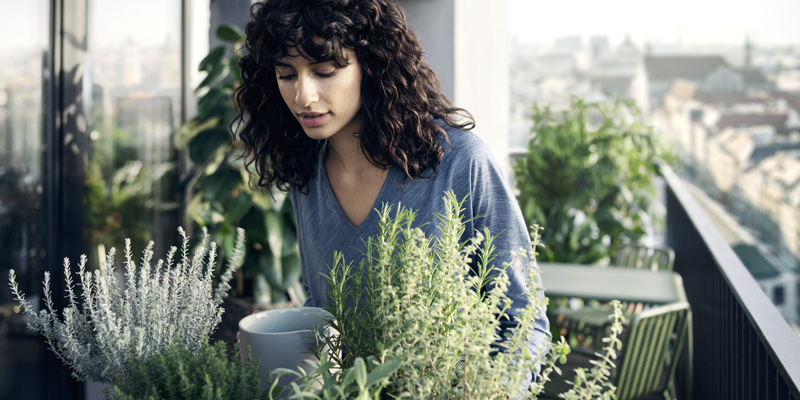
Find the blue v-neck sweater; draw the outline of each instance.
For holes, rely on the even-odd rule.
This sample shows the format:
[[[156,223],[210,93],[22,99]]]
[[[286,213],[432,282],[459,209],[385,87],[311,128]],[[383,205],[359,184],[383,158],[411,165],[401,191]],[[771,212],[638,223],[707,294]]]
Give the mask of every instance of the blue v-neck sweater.
[[[398,204],[416,211],[415,225],[420,226],[427,236],[439,235],[438,220],[432,215],[445,213],[443,198],[446,191],[453,191],[459,201],[469,195],[463,205],[463,220],[467,221],[462,242],[487,227],[492,235],[501,234],[493,242],[497,248],[495,266],[511,260],[511,251],[530,249],[531,243],[529,233],[516,200],[499,166],[484,143],[474,133],[445,126],[452,147],[443,143],[444,155],[434,177],[404,181],[404,172],[395,166],[392,166],[370,213],[360,225],[354,226],[346,216],[335,197],[329,181],[323,156],[319,160],[315,175],[308,183],[308,194],[291,191],[291,199],[296,219],[304,286],[308,295],[306,306],[323,307],[328,300],[327,294],[328,286],[324,278],[328,271],[327,265],[333,265],[335,251],[343,253],[345,262],[358,262],[362,255],[366,239],[379,234],[378,213],[383,204],[390,204],[396,209]],[[508,294],[514,305],[527,304],[525,294],[528,271],[519,266],[509,273],[510,283]],[[544,310],[540,310],[535,333],[531,339],[531,350],[539,353],[550,340],[549,326]],[[513,326],[513,321],[504,321],[504,329]]]

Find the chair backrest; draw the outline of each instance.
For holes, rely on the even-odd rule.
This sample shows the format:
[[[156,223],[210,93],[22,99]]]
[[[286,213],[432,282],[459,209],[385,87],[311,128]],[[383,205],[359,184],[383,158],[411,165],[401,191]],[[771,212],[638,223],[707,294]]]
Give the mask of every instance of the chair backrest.
[[[686,343],[691,315],[689,304],[685,302],[680,302],[652,308],[635,315],[626,331],[613,381],[617,388],[617,400],[633,399],[652,394],[662,395],[669,386],[674,375],[683,347]]]
[[[620,247],[617,252],[617,256],[614,264],[623,267],[639,269],[649,269],[653,271],[663,270],[672,271],[675,257],[674,251],[670,248],[657,246],[653,247],[636,244],[627,244]]]

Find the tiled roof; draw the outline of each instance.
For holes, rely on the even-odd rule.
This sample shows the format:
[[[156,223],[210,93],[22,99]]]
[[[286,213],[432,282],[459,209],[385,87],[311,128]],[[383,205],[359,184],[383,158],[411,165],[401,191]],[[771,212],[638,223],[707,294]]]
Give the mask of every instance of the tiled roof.
[[[624,76],[595,76],[590,78],[592,83],[598,85],[600,90],[616,93],[625,93],[630,89],[632,78]]]
[[[690,81],[684,79],[678,78],[673,81],[668,92],[668,95],[674,98],[679,100],[686,101],[691,99],[695,97],[697,89],[697,85]]]
[[[773,126],[776,130],[784,127],[788,117],[786,114],[728,114],[720,116],[720,117],[716,123],[716,128],[721,130],[730,127],[736,128],[739,127],[766,126]]]
[[[736,134],[731,140],[727,142],[726,147],[735,155],[742,161],[751,153],[754,148],[754,144],[753,139],[749,135],[741,134]]]
[[[744,78],[745,84],[765,84],[769,82],[762,72],[760,70],[752,68],[738,68],[734,70]]]
[[[764,103],[768,101],[766,99],[749,96],[744,92],[736,91],[730,91],[728,92],[705,92],[696,94],[695,99],[700,102],[711,105],[730,105],[746,103]]]
[[[692,80],[697,80],[702,79],[715,70],[721,67],[729,66],[722,56],[646,56],[644,62],[649,80],[670,80],[678,78],[682,78]]]
[[[788,104],[788,105],[796,110],[800,111],[800,95],[793,93],[782,92],[774,93],[775,97],[784,99]]]
[[[776,168],[777,163],[775,160],[774,155],[781,152],[800,150],[800,142],[789,142],[785,143],[775,142],[768,142],[756,146],[751,156],[751,161],[754,163],[760,163],[766,160],[771,160],[774,162],[766,167],[768,168]]]

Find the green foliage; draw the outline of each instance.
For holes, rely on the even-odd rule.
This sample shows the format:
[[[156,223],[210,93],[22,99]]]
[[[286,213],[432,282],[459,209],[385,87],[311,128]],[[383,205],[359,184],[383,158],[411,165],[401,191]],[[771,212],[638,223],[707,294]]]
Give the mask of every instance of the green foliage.
[[[390,384],[392,376],[396,373],[401,364],[400,360],[390,357],[380,360],[370,355],[365,362],[361,357],[355,358],[353,365],[348,368],[341,370],[327,358],[327,354],[321,354],[319,363],[312,374],[308,375],[303,374],[301,370],[277,370],[274,375],[275,379],[270,392],[270,400],[276,395],[283,396],[285,390],[293,398],[322,400],[345,399],[365,400],[372,399],[382,399],[386,388]],[[293,375],[299,379],[290,387],[286,388],[277,388],[277,379],[285,374]]]
[[[251,358],[249,354],[241,361],[237,355],[231,356],[228,352],[224,342],[218,341],[212,345],[205,341],[196,354],[179,342],[175,342],[160,353],[148,358],[137,356],[130,357],[126,367],[130,372],[128,379],[122,384],[115,387],[114,400],[158,400],[162,399],[211,400],[247,400],[268,398],[266,392],[261,391],[261,379],[258,368],[259,363]]]
[[[152,211],[153,197],[157,195],[153,190],[171,179],[173,166],[167,162],[154,169],[145,168],[141,161],[129,161],[114,171],[110,186],[106,181],[101,170],[102,161],[90,160],[85,183],[86,193],[85,199],[86,231],[88,242],[93,245],[104,243],[115,246],[123,244],[126,237],[137,243],[146,243],[152,239],[148,219],[143,217]],[[171,203],[165,211],[174,209],[178,206]]]
[[[436,215],[440,222],[440,236],[428,237],[414,224],[415,213],[409,209],[385,206],[380,213],[380,233],[367,241],[364,257],[356,264],[344,262],[340,253],[336,255],[328,277],[330,302],[326,308],[335,318],[329,324],[338,334],[323,336],[331,363],[321,367],[318,371],[341,365],[347,372],[334,373],[337,382],[364,381],[363,359],[376,368],[394,369],[394,365],[379,367],[382,362],[400,363],[389,377],[381,398],[459,399],[526,398],[536,398],[548,373],[558,369],[553,364],[565,357],[570,349],[563,339],[548,352],[543,342],[537,348],[528,346],[530,338],[547,341],[545,336],[535,337],[534,324],[547,303],[536,280],[539,273],[535,260],[538,241],[538,227],[533,230],[534,248],[515,254],[513,264],[521,263],[528,273],[528,305],[514,308],[517,327],[506,333],[504,347],[517,350],[494,353],[492,346],[500,341],[498,330],[501,318],[508,315],[511,302],[506,293],[509,281],[506,271],[512,264],[492,267],[495,238],[488,232],[478,232],[468,243],[458,243],[465,226],[461,218],[462,205],[451,192],[443,200],[447,209],[444,215]],[[530,373],[545,364],[536,383],[526,388]],[[477,257],[477,274],[469,274],[472,257]],[[365,394],[362,398],[379,398]],[[605,381],[604,375],[597,380]]]
[[[238,230],[236,243],[227,270],[221,275],[217,288],[213,287],[217,249],[205,236],[193,255],[189,254],[189,238],[179,229],[183,239],[179,259],[173,259],[179,248],[172,246],[165,260],[159,260],[153,265],[153,241],[145,249],[140,265],[136,265],[131,253],[130,240],[126,240],[125,259],[125,274],[117,274],[114,270],[115,249],[111,247],[99,269],[92,272],[86,269],[87,257],[81,256],[77,274],[82,292],[76,292],[73,282],[69,259],[64,260],[67,306],[60,317],[54,306],[49,284],[50,274],[45,271],[43,292],[45,309],[37,311],[19,290],[14,270],[9,272],[10,288],[27,316],[30,329],[43,335],[50,348],[73,372],[73,376],[80,380],[91,380],[103,383],[119,383],[128,380],[126,361],[131,354],[146,359],[159,353],[179,338],[190,352],[196,352],[220,322],[223,311],[221,305],[230,288],[229,282],[244,257],[244,230]]]
[[[601,399],[606,400],[615,399],[616,388],[607,378],[611,376],[612,369],[616,367],[613,361],[617,359],[617,352],[622,349],[622,343],[620,339],[623,329],[624,318],[620,301],[615,300],[610,303],[614,313],[609,317],[612,321],[609,337],[602,339],[605,344],[601,353],[595,353],[599,360],[593,361],[594,366],[588,371],[583,368],[576,369],[572,388],[561,396],[568,400],[582,400]]]
[[[85,239],[90,248],[103,244],[107,246],[123,246],[126,238],[131,239],[135,246],[143,245],[153,239],[151,232],[154,213],[171,213],[178,209],[179,205],[173,194],[177,179],[175,163],[155,160],[148,163],[142,162],[139,153],[136,134],[128,129],[116,128],[110,129],[89,142],[89,154],[84,189]],[[99,121],[105,118],[99,111],[95,110],[98,114],[93,116],[93,120]],[[89,269],[98,268],[97,260],[93,258]],[[116,119],[111,125],[119,125]]]
[[[614,255],[619,245],[626,240],[635,242],[644,237],[659,217],[652,218],[656,207],[653,177],[660,174],[657,163],[662,162],[675,165],[677,158],[651,127],[639,124],[640,112],[632,102],[618,100],[613,103],[587,104],[582,100],[573,96],[569,109],[557,115],[547,107],[533,106],[533,125],[527,155],[517,160],[513,167],[519,192],[518,199],[526,222],[544,225],[542,260],[589,264],[606,260]]]
[[[181,127],[175,138],[176,147],[187,151],[193,165],[183,184],[189,199],[185,214],[196,224],[207,229],[214,240],[223,244],[222,256],[227,257],[231,252],[236,226],[246,229],[249,239],[242,271],[242,279],[238,281],[234,294],[243,297],[253,297],[255,303],[263,305],[291,300],[302,305],[306,297],[300,281],[301,268],[296,235],[296,228],[290,201],[283,193],[267,194],[252,181],[240,158],[241,150],[235,143],[229,125],[236,115],[231,93],[242,82],[238,66],[238,49],[244,38],[243,33],[234,25],[221,25],[217,31],[218,37],[234,46],[233,53],[225,45],[215,48],[200,62],[199,69],[208,73],[196,90],[199,96],[196,116]]]

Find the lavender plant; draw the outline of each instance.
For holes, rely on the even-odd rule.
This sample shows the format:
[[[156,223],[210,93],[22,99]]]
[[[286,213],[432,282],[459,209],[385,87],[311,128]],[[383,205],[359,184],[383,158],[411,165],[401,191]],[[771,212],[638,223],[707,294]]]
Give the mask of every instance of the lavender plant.
[[[76,379],[118,384],[125,384],[130,377],[126,367],[130,355],[145,360],[162,352],[178,340],[195,355],[220,321],[223,311],[221,304],[230,289],[229,282],[244,257],[244,230],[238,229],[234,254],[215,289],[213,285],[217,255],[216,243],[210,243],[206,233],[192,256],[189,249],[189,239],[183,229],[179,228],[182,242],[178,261],[174,259],[179,248],[172,247],[164,260],[159,260],[153,265],[153,242],[148,243],[138,267],[132,256],[130,240],[126,238],[124,278],[119,278],[115,272],[115,249],[111,249],[101,263],[101,269],[93,271],[86,270],[87,257],[81,255],[77,273],[82,292],[76,292],[69,259],[64,259],[64,270],[68,303],[60,315],[54,308],[50,287],[50,275],[46,271],[44,278],[44,309],[37,311],[19,290],[14,271],[10,271],[10,288],[27,315],[29,328],[43,335],[50,348],[72,371]]]

